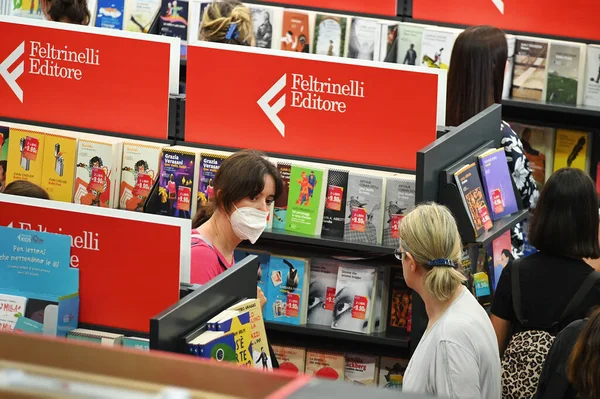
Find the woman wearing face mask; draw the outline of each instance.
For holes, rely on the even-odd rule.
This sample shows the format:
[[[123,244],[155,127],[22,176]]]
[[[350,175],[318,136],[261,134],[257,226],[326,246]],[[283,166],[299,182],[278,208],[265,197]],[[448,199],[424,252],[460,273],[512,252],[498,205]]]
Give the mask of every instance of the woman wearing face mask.
[[[217,173],[213,182],[214,195],[210,198],[208,206],[199,209],[192,222],[191,283],[204,284],[220,274],[233,265],[233,252],[244,239],[254,244],[265,229],[271,203],[281,194],[283,185],[279,171],[258,151],[246,150],[235,153],[224,160]],[[264,306],[264,297],[259,289],[258,297]]]

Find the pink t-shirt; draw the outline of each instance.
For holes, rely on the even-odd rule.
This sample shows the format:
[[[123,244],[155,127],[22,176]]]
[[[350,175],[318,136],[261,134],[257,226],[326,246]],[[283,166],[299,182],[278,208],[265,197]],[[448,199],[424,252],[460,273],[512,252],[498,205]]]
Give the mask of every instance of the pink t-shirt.
[[[191,251],[191,256],[190,283],[195,284],[205,284],[220,274],[224,271],[223,267],[219,261],[219,259],[226,268],[230,268],[233,263],[229,263],[225,258],[218,250],[207,243],[208,239],[204,238],[204,240],[199,237],[200,235],[197,230],[192,230]]]

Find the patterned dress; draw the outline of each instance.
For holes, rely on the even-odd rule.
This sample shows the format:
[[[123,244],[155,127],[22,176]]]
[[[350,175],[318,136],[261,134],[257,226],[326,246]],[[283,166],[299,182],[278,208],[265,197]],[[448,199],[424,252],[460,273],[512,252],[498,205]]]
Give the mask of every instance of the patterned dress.
[[[524,209],[534,209],[539,196],[539,192],[530,167],[529,162],[524,153],[523,145],[519,137],[513,130],[508,123],[502,121],[501,126],[502,137],[501,143],[504,148],[510,172],[515,183],[517,189],[521,195]],[[521,222],[512,231],[512,236],[513,256],[520,257],[523,251],[523,227]]]

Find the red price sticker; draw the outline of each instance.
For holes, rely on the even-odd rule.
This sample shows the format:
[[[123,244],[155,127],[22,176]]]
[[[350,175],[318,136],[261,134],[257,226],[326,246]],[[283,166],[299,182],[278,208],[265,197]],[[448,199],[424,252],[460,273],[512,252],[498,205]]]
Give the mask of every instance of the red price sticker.
[[[493,224],[490,217],[488,212],[487,207],[483,206],[478,209],[478,212],[481,219],[483,225],[486,231],[492,228]]]
[[[352,311],[352,318],[354,319],[365,320],[367,311],[368,302],[368,298],[361,296],[355,296]]]
[[[106,183],[106,173],[105,169],[97,167],[93,167],[91,175],[90,182],[88,186],[89,190],[92,190],[98,192],[104,192]]]
[[[504,204],[502,200],[502,197],[500,189],[496,189],[492,191],[492,204],[494,208],[494,213],[498,214],[504,211]]]
[[[391,216],[391,232],[392,238],[397,239],[401,238],[400,237],[399,228],[400,228],[400,224],[404,216],[399,214],[395,214]]]
[[[326,294],[325,310],[332,310],[334,309],[335,301],[336,288],[334,287],[327,287]]]
[[[293,317],[295,318],[299,316],[300,298],[301,297],[297,294],[288,293],[287,297],[286,308],[286,316],[289,317]]]
[[[352,230],[350,231],[365,232],[366,227],[367,213],[364,208],[352,208],[350,228]]]
[[[178,189],[177,199],[177,203],[176,208],[179,210],[185,211],[189,211],[190,209],[191,193],[191,189],[188,187],[180,186]]]
[[[138,173],[136,184],[133,192],[134,196],[147,197],[149,194],[153,184],[152,179],[149,175],[142,173]]]
[[[39,151],[39,142],[36,138],[27,136],[24,143],[22,154],[23,158],[34,161],[37,159],[38,149]]]
[[[169,181],[167,185],[167,188],[170,200],[171,199],[175,199],[176,197],[176,183],[173,181]]]
[[[329,186],[328,188],[326,205],[326,209],[328,209],[336,211],[340,211],[342,206],[343,191],[343,187],[335,186]]]

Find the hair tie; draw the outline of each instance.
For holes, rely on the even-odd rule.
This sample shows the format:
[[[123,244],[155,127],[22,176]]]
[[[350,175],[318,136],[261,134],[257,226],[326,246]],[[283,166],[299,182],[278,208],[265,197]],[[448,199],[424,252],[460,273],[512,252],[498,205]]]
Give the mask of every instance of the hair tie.
[[[237,24],[235,23],[231,23],[227,32],[226,36],[226,40],[231,40],[232,38],[237,39],[239,36],[239,32],[236,31],[237,27]]]
[[[437,259],[429,261],[427,265],[431,267],[441,266],[442,267],[450,267],[455,268],[456,266],[453,261],[449,260],[451,259],[441,258],[443,259]]]

